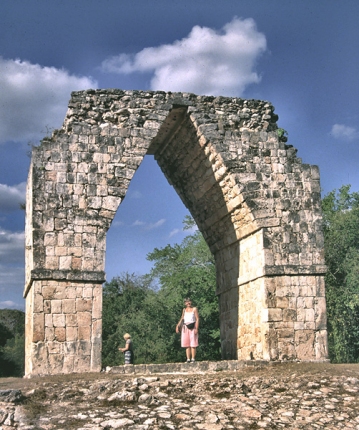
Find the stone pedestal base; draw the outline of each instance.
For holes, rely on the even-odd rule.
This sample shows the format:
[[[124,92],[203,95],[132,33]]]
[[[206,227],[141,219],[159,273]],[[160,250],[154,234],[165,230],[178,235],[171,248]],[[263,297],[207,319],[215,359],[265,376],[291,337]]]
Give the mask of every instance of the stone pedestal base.
[[[239,286],[238,329],[237,356],[239,360],[257,359],[262,360],[282,360],[323,361],[328,357],[326,330],[326,310],[324,292],[324,281],[322,276],[278,276],[274,277],[264,277]]]
[[[44,280],[34,281],[26,299],[26,352],[25,375],[30,375],[89,372],[101,371],[102,304],[102,286],[97,284],[91,284],[76,282]]]

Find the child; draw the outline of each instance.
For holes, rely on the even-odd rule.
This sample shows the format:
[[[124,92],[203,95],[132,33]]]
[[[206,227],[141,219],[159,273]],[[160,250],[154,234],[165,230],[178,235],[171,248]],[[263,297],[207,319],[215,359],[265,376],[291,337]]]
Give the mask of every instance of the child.
[[[133,358],[134,358],[132,342],[130,334],[127,333],[123,336],[126,342],[125,347],[126,348],[123,348],[119,347],[118,349],[122,352],[124,353],[124,364],[133,364]]]

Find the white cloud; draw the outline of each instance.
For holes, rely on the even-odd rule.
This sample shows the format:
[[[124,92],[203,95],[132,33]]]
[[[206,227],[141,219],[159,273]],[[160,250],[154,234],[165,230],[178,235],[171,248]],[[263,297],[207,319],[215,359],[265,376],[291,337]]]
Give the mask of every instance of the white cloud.
[[[146,230],[152,230],[158,228],[163,225],[166,221],[166,219],[161,219],[154,223],[148,223],[143,221],[137,220],[131,225],[134,226],[138,226],[142,227]]]
[[[38,64],[33,64],[27,61],[15,60],[7,60],[0,57],[0,86],[1,90],[0,101],[0,143],[6,141],[24,141],[37,140],[45,135],[47,127],[52,129],[61,127],[66,112],[69,99],[72,91],[91,88],[97,88],[97,82],[89,77],[78,77],[70,74],[67,70],[50,67],[44,67]]]
[[[0,301],[0,309],[15,309],[24,310],[24,303],[20,304],[13,302],[15,301],[8,300],[6,301]]]
[[[266,49],[266,37],[257,30],[254,20],[234,18],[231,22],[226,24],[220,32],[207,27],[195,26],[187,37],[169,44],[146,48],[134,55],[122,54],[109,58],[102,63],[103,71],[125,74],[136,72],[154,72],[151,84],[153,90],[193,92],[199,94],[233,96],[240,96],[248,85],[260,82],[260,77],[254,70],[258,58]]]
[[[142,221],[137,220],[131,225],[134,226],[142,226],[146,224],[146,223]]]
[[[146,229],[150,230],[158,228],[163,225],[166,221],[166,219],[161,219],[155,223],[148,224],[146,227]]]
[[[121,226],[125,225],[124,224],[124,222],[119,220],[116,220],[111,224],[116,227]]]
[[[8,212],[20,209],[20,204],[25,203],[26,191],[26,183],[24,182],[14,186],[10,186],[5,184],[0,184],[0,212]]]
[[[143,195],[140,191],[135,190],[137,191],[135,191],[128,193],[129,197],[132,199],[140,199],[144,196]]]
[[[355,129],[357,128],[347,126],[342,124],[334,124],[330,133],[333,137],[337,139],[341,139],[349,141],[353,141],[354,140],[359,139],[359,132]]]
[[[181,230],[177,228],[176,228],[174,229],[170,232],[169,237],[170,238],[176,235],[180,232],[184,230]]]
[[[0,227],[0,260],[2,265],[7,264],[15,264],[24,265],[24,252],[25,232],[13,232],[5,230]],[[4,276],[4,272],[2,269],[0,276]]]

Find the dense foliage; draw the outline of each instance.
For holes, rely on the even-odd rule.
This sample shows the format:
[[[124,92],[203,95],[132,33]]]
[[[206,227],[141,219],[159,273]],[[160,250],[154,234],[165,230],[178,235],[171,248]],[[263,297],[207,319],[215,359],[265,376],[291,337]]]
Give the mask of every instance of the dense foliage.
[[[324,197],[322,203],[324,222],[325,252],[325,258],[328,269],[325,280],[326,282],[329,352],[331,360],[338,363],[351,362],[359,362],[359,193],[350,193],[350,185],[342,186],[339,191],[334,190]]]
[[[156,249],[148,255],[148,259],[154,263],[151,273],[143,277],[125,274],[112,280],[104,286],[103,327],[103,366],[114,365],[124,361],[117,349],[119,345],[123,346],[123,334],[127,332],[131,334],[135,349],[135,363],[159,363],[181,361],[185,358],[180,346],[180,336],[175,333],[175,327],[181,316],[184,298],[190,296],[200,312],[200,344],[197,358],[211,360],[220,359],[219,313],[217,299],[215,295],[215,270],[213,258],[200,232],[196,231],[186,237],[181,244],[169,245],[161,249]],[[193,227],[193,221],[189,218],[185,218],[185,228],[189,229]]]
[[[0,377],[13,376],[23,376],[24,372],[24,351],[25,337],[24,332],[25,320],[25,316],[24,312],[18,310],[0,309]]]

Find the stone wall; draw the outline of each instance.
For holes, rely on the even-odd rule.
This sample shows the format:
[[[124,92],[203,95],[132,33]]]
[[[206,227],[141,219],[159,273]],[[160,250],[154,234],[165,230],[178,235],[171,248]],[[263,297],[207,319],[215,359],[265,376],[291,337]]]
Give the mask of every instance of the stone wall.
[[[277,116],[271,103],[233,98],[198,96],[194,94],[111,90],[89,90],[73,93],[63,127],[34,149],[28,183],[26,234],[27,362],[27,373],[58,373],[74,371],[99,370],[101,343],[101,284],[105,280],[104,265],[107,231],[138,167],[146,154],[153,154],[164,174],[191,213],[214,255],[216,263],[223,358],[229,359],[308,359],[320,360],[326,358],[323,240],[321,224],[319,171],[317,167],[304,164],[297,158],[295,149],[277,137]],[[82,325],[82,312],[88,312],[86,324]]]

